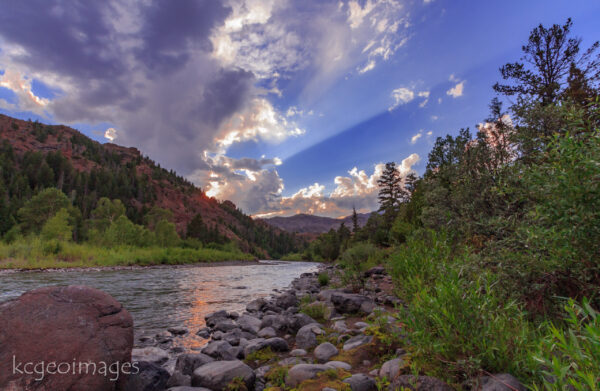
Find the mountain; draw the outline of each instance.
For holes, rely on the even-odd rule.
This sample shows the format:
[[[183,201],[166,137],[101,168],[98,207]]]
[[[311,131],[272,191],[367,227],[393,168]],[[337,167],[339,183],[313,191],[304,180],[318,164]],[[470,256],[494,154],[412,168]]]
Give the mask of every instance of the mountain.
[[[83,218],[87,220],[101,197],[121,200],[125,206],[127,217],[135,223],[142,224],[148,211],[155,206],[173,211],[175,227],[181,236],[185,236],[188,224],[195,216],[200,215],[206,230],[219,240],[230,240],[236,242],[242,250],[252,252],[259,256],[278,255],[295,250],[296,238],[261,221],[255,221],[240,210],[230,201],[219,201],[206,195],[202,190],[174,172],[165,169],[135,148],[128,148],[109,143],[102,144],[93,140],[74,129],[63,125],[45,125],[38,122],[20,120],[0,114],[0,221],[0,237],[18,221],[16,212],[30,198],[44,188],[53,187],[61,189],[81,211]]]
[[[334,218],[305,214],[298,214],[290,217],[275,217],[264,219],[268,224],[288,232],[295,233],[323,233],[327,232],[331,229],[337,230],[343,222],[348,228],[352,229],[352,216],[348,216],[343,218]],[[363,213],[357,214],[359,227],[363,227],[366,223],[371,213]]]

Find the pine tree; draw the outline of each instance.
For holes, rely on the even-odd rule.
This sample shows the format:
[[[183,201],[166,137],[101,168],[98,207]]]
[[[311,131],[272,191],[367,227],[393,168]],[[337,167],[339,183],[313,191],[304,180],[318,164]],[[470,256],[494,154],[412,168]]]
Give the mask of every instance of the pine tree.
[[[387,162],[385,168],[380,178],[377,182],[380,188],[378,198],[380,205],[379,211],[383,211],[389,218],[393,219],[401,203],[407,201],[407,194],[401,184],[402,179],[401,178],[395,162]]]
[[[352,220],[353,228],[352,232],[355,233],[358,231],[359,227],[358,222],[358,218],[357,213],[355,207],[353,207],[353,211]]]

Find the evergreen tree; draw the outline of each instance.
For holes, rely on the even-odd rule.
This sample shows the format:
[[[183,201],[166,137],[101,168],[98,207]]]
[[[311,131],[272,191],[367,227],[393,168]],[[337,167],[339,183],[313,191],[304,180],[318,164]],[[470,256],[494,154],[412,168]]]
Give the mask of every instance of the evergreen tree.
[[[358,216],[355,207],[353,207],[353,211],[352,218],[353,230],[351,231],[355,234],[356,234],[359,228],[358,220]]]
[[[380,205],[379,211],[381,211],[391,219],[396,215],[399,205],[407,200],[407,195],[401,184],[401,178],[395,162],[387,162],[385,168],[378,182],[379,188],[379,193],[378,198]]]

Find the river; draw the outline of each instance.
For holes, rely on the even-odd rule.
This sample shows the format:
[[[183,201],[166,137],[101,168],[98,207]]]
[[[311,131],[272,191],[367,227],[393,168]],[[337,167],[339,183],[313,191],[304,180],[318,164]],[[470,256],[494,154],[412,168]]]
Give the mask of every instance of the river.
[[[278,290],[286,288],[294,279],[303,273],[317,271],[317,264],[306,262],[262,261],[258,264],[243,266],[201,266],[146,268],[127,270],[103,270],[99,271],[81,270],[0,274],[0,301],[16,297],[29,290],[50,285],[88,285],[109,293],[129,311],[133,317],[136,337],[155,334],[171,327],[185,327],[191,330],[189,334],[176,339],[176,344],[188,349],[201,347],[206,341],[194,335],[196,331],[205,325],[204,316],[217,310],[243,311],[247,303],[256,298],[269,296]]]

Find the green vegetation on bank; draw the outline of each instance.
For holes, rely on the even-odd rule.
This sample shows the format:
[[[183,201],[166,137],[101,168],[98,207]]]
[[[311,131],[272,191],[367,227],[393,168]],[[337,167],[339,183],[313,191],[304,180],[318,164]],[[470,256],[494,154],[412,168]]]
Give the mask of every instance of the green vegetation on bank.
[[[490,117],[474,136],[468,129],[436,140],[423,178],[402,178],[394,163],[388,163],[379,183],[381,209],[372,215],[365,228],[325,233],[306,250],[305,257],[339,261],[345,278],[359,291],[363,272],[375,264],[384,264],[393,278],[396,292],[405,305],[398,309],[408,343],[405,347],[412,372],[439,377],[460,389],[470,387],[470,381],[480,375],[509,372],[536,390],[600,390],[600,152],[599,43],[583,52],[580,39],[570,37],[570,19],[564,26],[535,27],[523,49],[523,62],[505,64],[500,70],[505,83],[493,86],[499,94],[510,97],[510,110],[504,113],[499,99],[492,100]]]

